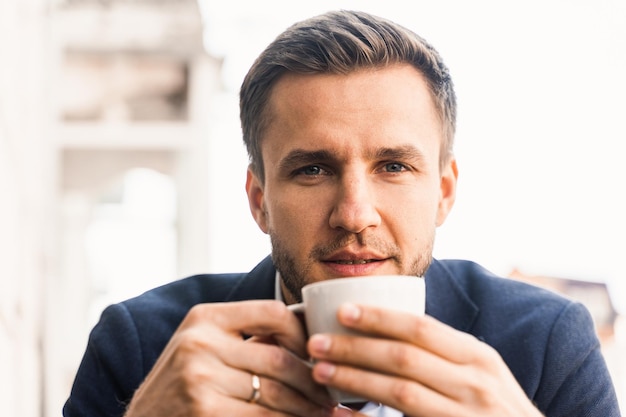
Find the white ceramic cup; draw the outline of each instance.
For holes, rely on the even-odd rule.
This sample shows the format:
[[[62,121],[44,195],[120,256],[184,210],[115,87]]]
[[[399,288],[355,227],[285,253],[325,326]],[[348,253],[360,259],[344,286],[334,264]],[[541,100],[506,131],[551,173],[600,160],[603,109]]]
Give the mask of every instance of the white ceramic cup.
[[[414,276],[392,275],[383,276],[368,276],[332,279],[318,282],[307,285],[302,288],[303,303],[288,306],[292,311],[303,314],[309,335],[320,333],[351,334],[357,333],[340,325],[337,320],[337,310],[343,303],[349,303],[376,306],[423,316],[425,310],[425,284],[423,278]],[[361,402],[366,400],[345,392],[329,389],[331,396],[340,403]]]

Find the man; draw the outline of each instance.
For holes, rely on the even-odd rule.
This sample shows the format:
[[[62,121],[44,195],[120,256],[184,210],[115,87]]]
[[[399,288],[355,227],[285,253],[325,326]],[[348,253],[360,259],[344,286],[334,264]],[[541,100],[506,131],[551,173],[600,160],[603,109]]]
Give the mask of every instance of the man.
[[[435,50],[415,34],[389,21],[360,12],[330,12],[295,25],[278,37],[259,57],[244,80],[240,94],[243,135],[250,157],[246,186],[251,212],[262,231],[270,235],[273,253],[250,273],[191,277],[151,291],[135,299],[107,308],[93,332],[64,413],[65,417],[90,416],[363,416],[620,416],[616,398],[588,312],[581,305],[522,283],[498,278],[471,262],[432,260],[435,229],[444,222],[454,203],[458,170],[452,150],[456,112],[455,96],[448,71]],[[317,335],[307,339],[299,321],[284,305],[300,301],[303,284],[335,278],[382,274],[425,276],[427,288],[426,317],[363,306],[345,305],[338,312],[339,321],[368,335],[360,337]],[[336,405],[330,400],[325,388],[331,386],[371,400],[368,404]],[[311,366],[303,358],[314,358]]]

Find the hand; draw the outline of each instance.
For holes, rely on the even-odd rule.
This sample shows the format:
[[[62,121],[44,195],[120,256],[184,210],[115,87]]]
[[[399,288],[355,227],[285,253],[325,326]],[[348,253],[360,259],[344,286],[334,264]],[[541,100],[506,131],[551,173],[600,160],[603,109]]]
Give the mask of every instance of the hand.
[[[310,368],[295,355],[306,358],[305,335],[299,320],[279,301],[245,301],[239,302],[196,305],[188,314],[170,340],[153,368],[135,394],[127,410],[126,417],[232,416],[315,416],[330,415],[333,404],[329,398],[326,389],[312,381]],[[249,402],[253,390],[252,382],[253,374],[260,377],[260,397],[257,403]],[[254,336],[245,341],[243,335]]]
[[[542,416],[527,397],[500,356],[494,349],[470,335],[456,330],[428,316],[418,317],[409,314],[369,307],[346,304],[338,311],[338,319],[344,325],[374,337],[330,335],[315,335],[309,340],[308,349],[311,356],[318,360],[313,370],[313,378],[320,383],[353,393],[397,409],[406,415],[415,417],[506,416]]]

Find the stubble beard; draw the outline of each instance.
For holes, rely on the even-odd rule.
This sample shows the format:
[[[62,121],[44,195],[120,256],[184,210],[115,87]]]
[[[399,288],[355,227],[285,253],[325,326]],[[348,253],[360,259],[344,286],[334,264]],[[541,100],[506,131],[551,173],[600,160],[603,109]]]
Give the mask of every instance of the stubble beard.
[[[401,253],[399,248],[394,244],[390,244],[379,239],[370,237],[366,239],[362,234],[345,233],[338,236],[331,242],[314,248],[305,262],[298,262],[289,250],[288,245],[279,238],[276,233],[269,232],[272,250],[272,260],[281,277],[284,286],[296,302],[302,302],[301,288],[311,282],[310,276],[314,264],[319,260],[354,241],[358,241],[363,246],[374,248],[378,251],[389,255],[399,268],[398,274],[419,277],[424,276],[432,261],[432,255],[434,244],[434,233],[428,238],[426,246],[421,252],[417,254],[408,262],[408,266],[404,267],[403,259],[406,255]]]

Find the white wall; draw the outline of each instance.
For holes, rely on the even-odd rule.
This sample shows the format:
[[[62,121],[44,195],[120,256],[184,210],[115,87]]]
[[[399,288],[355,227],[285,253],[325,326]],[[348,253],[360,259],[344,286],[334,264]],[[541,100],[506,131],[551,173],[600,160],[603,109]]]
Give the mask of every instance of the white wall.
[[[44,305],[43,284],[50,260],[47,256],[45,236],[48,230],[50,203],[49,197],[55,180],[51,172],[51,153],[47,151],[46,130],[46,72],[39,70],[46,67],[46,40],[45,5],[43,1],[28,0],[19,2],[0,2],[0,125],[0,237],[0,370],[0,402],[3,408],[3,415],[25,417],[39,416],[41,407],[42,319]]]

